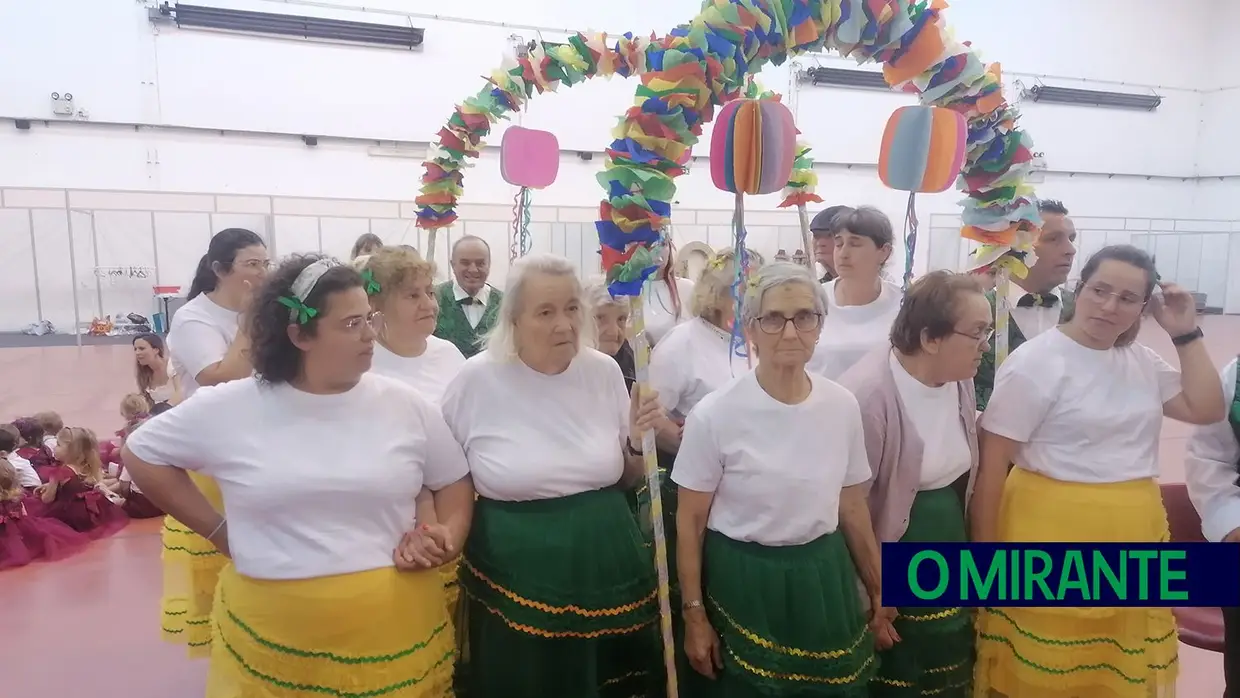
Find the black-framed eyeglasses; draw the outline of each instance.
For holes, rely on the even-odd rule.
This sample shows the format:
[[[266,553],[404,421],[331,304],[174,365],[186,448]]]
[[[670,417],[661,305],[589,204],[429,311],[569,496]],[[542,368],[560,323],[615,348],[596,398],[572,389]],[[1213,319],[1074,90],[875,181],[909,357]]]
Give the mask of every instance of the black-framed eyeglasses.
[[[779,334],[783,333],[788,323],[792,323],[796,330],[804,332],[816,330],[821,326],[823,314],[810,311],[800,311],[790,318],[780,313],[772,313],[760,317],[757,322],[759,329],[768,334]]]

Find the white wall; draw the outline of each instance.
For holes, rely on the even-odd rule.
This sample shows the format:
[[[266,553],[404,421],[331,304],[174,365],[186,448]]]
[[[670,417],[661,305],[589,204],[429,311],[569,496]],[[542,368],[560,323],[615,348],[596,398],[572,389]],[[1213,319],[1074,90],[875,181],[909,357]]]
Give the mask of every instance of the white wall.
[[[433,137],[456,103],[477,91],[508,47],[510,34],[556,41],[574,29],[661,34],[695,14],[699,0],[634,0],[626,4],[552,0],[531,4],[489,0],[449,8],[462,22],[407,15],[404,0],[349,0],[203,0],[213,5],[419,26],[427,29],[424,50],[412,52],[194,31],[149,23],[143,2],[64,0],[58,3],[6,3],[0,18],[0,63],[17,68],[0,72],[0,118],[35,118],[31,131],[18,131],[0,120],[0,187],[173,193],[378,201],[397,208],[394,216],[368,214],[367,220],[398,220],[391,234],[410,235],[407,214],[421,175],[420,159],[374,155],[378,146],[424,143]],[[1240,107],[1240,94],[1228,66],[1240,65],[1240,54],[1224,31],[1240,19],[1240,4],[1223,0],[1186,0],[1172,13],[1134,10],[1131,0],[955,0],[946,16],[955,31],[1002,65],[1007,80],[1125,91],[1155,91],[1164,97],[1160,109],[1147,113],[1025,103],[1023,123],[1051,167],[1038,195],[1063,199],[1078,216],[1098,219],[1240,219],[1235,207],[1240,142],[1228,117]],[[762,74],[763,84],[786,94],[820,165],[820,194],[831,203],[874,203],[901,224],[905,195],[882,188],[873,169],[886,117],[910,96],[794,85],[791,75],[798,65],[845,65],[837,57],[809,56]],[[601,151],[617,116],[632,102],[634,83],[616,78],[537,97],[521,123],[554,131],[567,151]],[[563,209],[584,238],[573,244],[587,253],[596,242],[588,222],[602,191],[594,180],[603,158],[587,162],[566,151],[556,183],[533,196],[536,207]],[[724,244],[731,197],[712,188],[704,160],[679,182],[676,237]],[[497,156],[490,150],[467,175],[460,231],[470,225],[504,247],[503,217],[514,192],[499,177]],[[775,211],[779,196],[748,198],[747,209],[772,213],[754,221],[751,238],[760,250],[795,249],[795,214]],[[932,216],[951,216],[959,193],[918,197],[923,227]],[[86,117],[66,122],[52,116],[48,94],[71,91]],[[19,246],[6,250],[5,268],[45,265],[45,256]],[[31,237],[22,213],[0,217],[0,233],[13,241]],[[65,296],[64,277],[48,270],[38,280],[48,298]],[[918,268],[952,256],[921,243]],[[354,204],[337,201],[318,214],[336,220]],[[200,242],[191,237],[174,257],[192,258]],[[171,215],[163,199],[137,213]],[[306,147],[299,134],[320,136],[318,147]],[[178,234],[169,223],[160,255]],[[543,214],[543,223],[561,222],[560,213]],[[351,223],[328,237],[360,229]]]

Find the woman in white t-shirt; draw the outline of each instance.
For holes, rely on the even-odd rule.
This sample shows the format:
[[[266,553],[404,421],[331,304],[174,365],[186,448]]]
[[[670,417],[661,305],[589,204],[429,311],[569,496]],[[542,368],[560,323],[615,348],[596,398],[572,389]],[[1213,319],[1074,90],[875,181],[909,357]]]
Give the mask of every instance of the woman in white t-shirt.
[[[443,409],[447,423],[464,449],[479,498],[460,570],[466,602],[461,690],[469,695],[541,698],[552,696],[597,696],[604,683],[618,695],[647,695],[661,684],[651,671],[659,666],[654,565],[622,490],[642,476],[642,458],[628,434],[654,426],[658,403],[626,395],[623,377],[614,359],[582,344],[592,333],[590,314],[572,264],[555,255],[533,255],[520,258],[510,269],[497,321],[485,351],[469,359],[446,393]]]
[[[455,640],[438,574],[414,570],[401,539],[416,524],[415,497],[423,486],[434,490],[440,525],[452,547],[459,551],[468,530],[474,495],[463,454],[437,409],[408,386],[369,372],[380,314],[371,309],[358,271],[326,258],[299,255],[284,261],[258,293],[252,311],[252,350],[256,376],[209,388],[136,430],[125,444],[124,464],[147,496],[233,560],[221,574],[211,623],[217,640],[212,651],[206,698],[243,696],[380,695],[399,687],[401,696],[436,698],[450,693]],[[224,517],[198,491],[185,471],[203,472],[218,481],[228,515]]]
[[[644,294],[643,319],[647,336],[651,346],[656,345],[672,329],[691,318],[685,305],[687,300],[693,295],[695,283],[688,279],[678,277],[675,272],[675,258],[669,248],[666,261],[647,282],[648,292]]]
[[[808,369],[834,381],[865,355],[888,345],[891,326],[900,307],[901,289],[884,278],[881,270],[891,256],[894,238],[891,222],[884,213],[872,207],[864,206],[833,218],[834,262],[838,277],[824,284],[829,304],[820,340]]]
[[[743,319],[760,361],[755,370],[734,379],[704,398],[689,415],[671,476],[680,489],[678,519],[678,566],[686,629],[685,651],[695,671],[717,681],[716,695],[863,695],[875,669],[874,634],[889,636],[892,613],[882,607],[879,553],[866,502],[866,484],[871,475],[858,401],[843,387],[806,370],[827,308],[823,290],[805,266],[776,262],[756,272],[744,298]],[[858,574],[872,605],[870,621],[857,586]]]
[[[993,394],[981,419],[981,461],[970,510],[974,541],[1159,543],[1169,541],[1168,524],[1159,489],[1158,440],[1164,416],[1195,424],[1215,423],[1225,415],[1222,389],[1203,341],[1192,295],[1173,284],[1160,284],[1152,257],[1133,246],[1104,247],[1085,263],[1077,289],[1075,310],[1069,321],[1023,344],[998,369]],[[1012,698],[1060,698],[1101,695],[1139,698],[1173,693],[1178,666],[1175,624],[1171,608],[985,608],[978,617],[979,644],[975,678],[977,696],[991,691]],[[1135,341],[1141,315],[1146,306],[1177,347],[1179,372],[1151,349]]]
[[[401,381],[414,388],[433,404],[441,404],[446,387],[463,367],[465,358],[451,342],[433,336],[439,310],[435,294],[433,265],[422,258],[416,250],[402,247],[383,247],[359,261],[358,267],[366,281],[372,307],[383,314],[384,322],[374,347],[375,354],[372,371]]]
[[[962,543],[968,540],[965,512],[971,475],[976,470],[978,453],[973,379],[992,334],[992,311],[975,277],[937,270],[917,280],[909,288],[891,331],[890,346],[865,356],[842,376],[839,383],[855,395],[860,405],[871,471],[868,500],[876,536],[880,542]],[[894,624],[899,640],[880,654],[880,666],[872,682],[875,696],[890,697],[933,695],[945,698],[969,698],[971,690],[974,637],[971,611],[957,607],[900,608]]]
[[[184,305],[174,314],[166,343],[172,371],[178,378],[183,400],[190,398],[201,387],[244,378],[252,374],[248,332],[239,330],[241,316],[271,265],[265,244],[259,235],[245,229],[229,228],[214,235],[198,265]],[[204,657],[210,655],[211,641],[209,619],[218,573],[227,562],[211,544],[172,517],[167,516],[161,534],[163,549],[162,637],[167,641],[187,645],[190,657]],[[209,477],[193,473],[194,481],[217,510],[222,507],[219,490]]]

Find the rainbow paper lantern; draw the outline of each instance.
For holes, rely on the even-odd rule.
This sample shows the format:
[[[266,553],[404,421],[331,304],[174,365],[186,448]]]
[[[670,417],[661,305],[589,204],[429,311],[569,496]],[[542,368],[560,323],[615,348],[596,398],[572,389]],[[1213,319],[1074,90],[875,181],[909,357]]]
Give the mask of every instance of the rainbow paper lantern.
[[[789,180],[796,157],[796,130],[791,112],[782,103],[772,100],[741,99],[730,102],[721,109],[713,129],[710,156],[711,175],[714,185],[722,190],[738,194],[767,194],[780,191]]]
[[[912,192],[933,193],[945,191],[953,185],[964,163],[967,140],[966,120],[956,111],[936,107],[908,106],[896,110],[888,121],[883,137],[879,162],[879,177],[888,188]]]

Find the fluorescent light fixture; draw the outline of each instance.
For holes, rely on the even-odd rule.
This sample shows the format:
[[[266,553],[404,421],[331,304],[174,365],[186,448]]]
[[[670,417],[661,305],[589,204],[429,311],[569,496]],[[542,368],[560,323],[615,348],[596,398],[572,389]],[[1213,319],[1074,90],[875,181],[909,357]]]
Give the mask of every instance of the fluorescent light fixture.
[[[405,26],[347,21],[304,16],[227,9],[192,5],[165,3],[150,11],[151,21],[171,19],[181,28],[196,28],[309,39],[328,40],[414,50],[422,45],[425,29]]]
[[[873,90],[892,91],[881,72],[820,67],[805,69],[799,73],[799,82],[821,85]]]
[[[1022,98],[1033,102],[1072,105],[1110,107],[1154,111],[1161,103],[1161,96],[1154,94],[1137,94],[1097,91],[1057,87],[1039,84],[1022,89]]]

